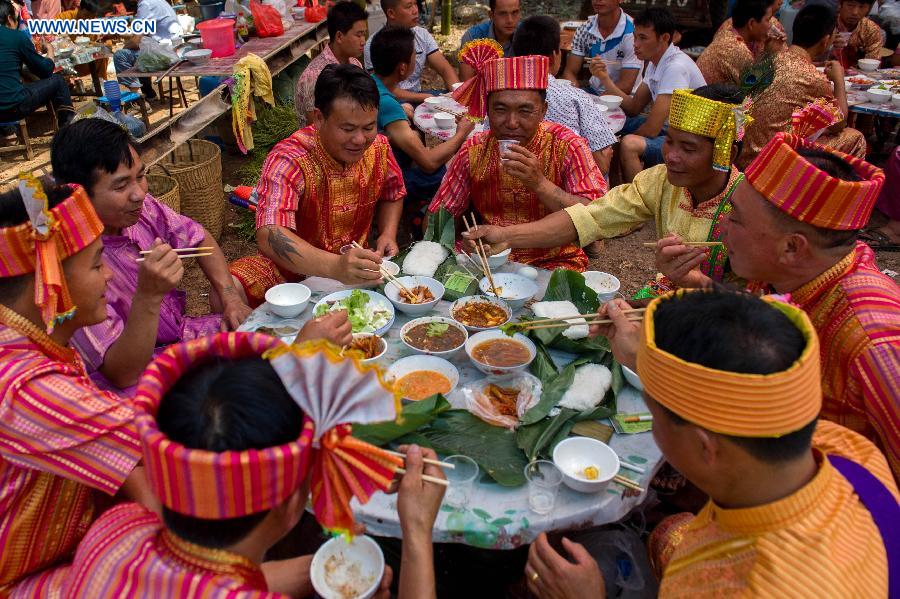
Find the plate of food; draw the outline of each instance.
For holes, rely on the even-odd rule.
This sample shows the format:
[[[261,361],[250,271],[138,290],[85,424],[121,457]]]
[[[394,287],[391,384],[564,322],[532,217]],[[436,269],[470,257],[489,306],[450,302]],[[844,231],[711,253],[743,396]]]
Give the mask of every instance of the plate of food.
[[[353,333],[374,333],[381,336],[388,331],[394,322],[395,314],[394,308],[386,297],[376,292],[365,289],[354,289],[335,292],[324,297],[315,304],[313,312],[315,317],[319,317],[329,312],[341,310],[347,310]]]
[[[468,334],[463,326],[450,318],[442,317],[423,317],[412,320],[401,328],[400,335],[402,342],[416,353],[446,357],[456,354],[465,344],[468,338]]]
[[[445,396],[455,389],[459,381],[459,373],[455,366],[445,359],[428,355],[416,355],[403,358],[391,365],[386,374],[387,380],[391,381],[404,399],[412,401],[420,401],[438,393]]]
[[[470,332],[478,332],[500,327],[508,322],[511,317],[511,310],[503,300],[486,296],[466,296],[455,301],[450,307],[450,314],[452,319],[461,324]]]
[[[873,79],[860,75],[855,75],[857,76],[847,77],[845,80],[848,85],[855,89],[865,89],[872,86],[876,83]]]

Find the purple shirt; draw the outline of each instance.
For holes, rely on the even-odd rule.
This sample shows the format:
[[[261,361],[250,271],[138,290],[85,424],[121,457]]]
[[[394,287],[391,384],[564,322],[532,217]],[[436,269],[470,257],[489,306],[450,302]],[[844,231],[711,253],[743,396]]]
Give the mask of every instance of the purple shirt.
[[[141,215],[137,223],[123,230],[120,235],[103,235],[104,261],[113,273],[106,292],[107,306],[107,321],[81,329],[72,337],[72,344],[80,353],[92,378],[103,388],[117,390],[99,372],[109,348],[122,333],[131,308],[131,300],[137,289],[140,251],[150,248],[157,237],[176,249],[200,246],[205,238],[205,230],[199,223],[174,211],[148,194],[144,201]],[[166,295],[161,304],[156,346],[161,347],[218,332],[221,324],[221,315],[185,317],[185,293],[175,288]]]

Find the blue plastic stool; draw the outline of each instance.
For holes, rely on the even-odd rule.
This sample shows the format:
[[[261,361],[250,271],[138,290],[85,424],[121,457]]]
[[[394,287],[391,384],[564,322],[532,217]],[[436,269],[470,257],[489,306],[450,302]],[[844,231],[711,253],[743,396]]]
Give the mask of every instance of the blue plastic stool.
[[[143,122],[149,131],[150,126],[146,103],[143,94],[136,92],[126,92],[121,95],[121,105],[124,106],[131,102],[138,102],[141,112]],[[108,107],[111,101],[105,96],[102,96],[95,99],[95,103]]]

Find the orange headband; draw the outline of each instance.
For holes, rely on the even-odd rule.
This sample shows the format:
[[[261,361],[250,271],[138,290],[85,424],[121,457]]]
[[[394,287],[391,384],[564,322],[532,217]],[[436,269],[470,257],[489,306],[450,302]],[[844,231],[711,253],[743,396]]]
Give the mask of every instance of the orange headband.
[[[0,277],[12,277],[35,272],[35,303],[41,310],[48,334],[53,332],[56,324],[72,316],[76,310],[69,295],[62,267],[62,261],[82,250],[95,241],[103,232],[103,225],[96,214],[90,200],[82,187],[73,184],[71,196],[53,208],[48,210],[48,200],[40,182],[31,173],[21,173],[19,177],[19,190],[29,216],[29,221],[20,225],[0,229]]]
[[[688,362],[656,347],[654,317],[656,308],[674,294],[670,293],[655,300],[649,305],[644,317],[642,341],[637,356],[638,374],[647,392],[653,399],[685,419],[703,428],[722,434],[741,437],[779,437],[796,431],[810,423],[819,413],[821,406],[820,360],[818,339],[807,315],[799,308],[768,298],[763,298],[774,308],[784,313],[801,332],[808,343],[798,360],[785,371],[766,375],[727,372]],[[704,292],[681,290],[674,292],[675,298],[686,292]]]

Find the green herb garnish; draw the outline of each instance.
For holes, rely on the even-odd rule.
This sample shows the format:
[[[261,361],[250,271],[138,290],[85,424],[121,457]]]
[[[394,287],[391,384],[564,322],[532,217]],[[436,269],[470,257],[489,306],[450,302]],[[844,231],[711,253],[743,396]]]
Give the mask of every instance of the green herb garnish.
[[[448,331],[450,325],[447,323],[432,322],[427,326],[426,334],[430,337],[436,337],[441,336]]]
[[[525,324],[521,323],[508,323],[500,326],[500,331],[506,335],[512,337],[517,333],[521,332],[525,330]]]

